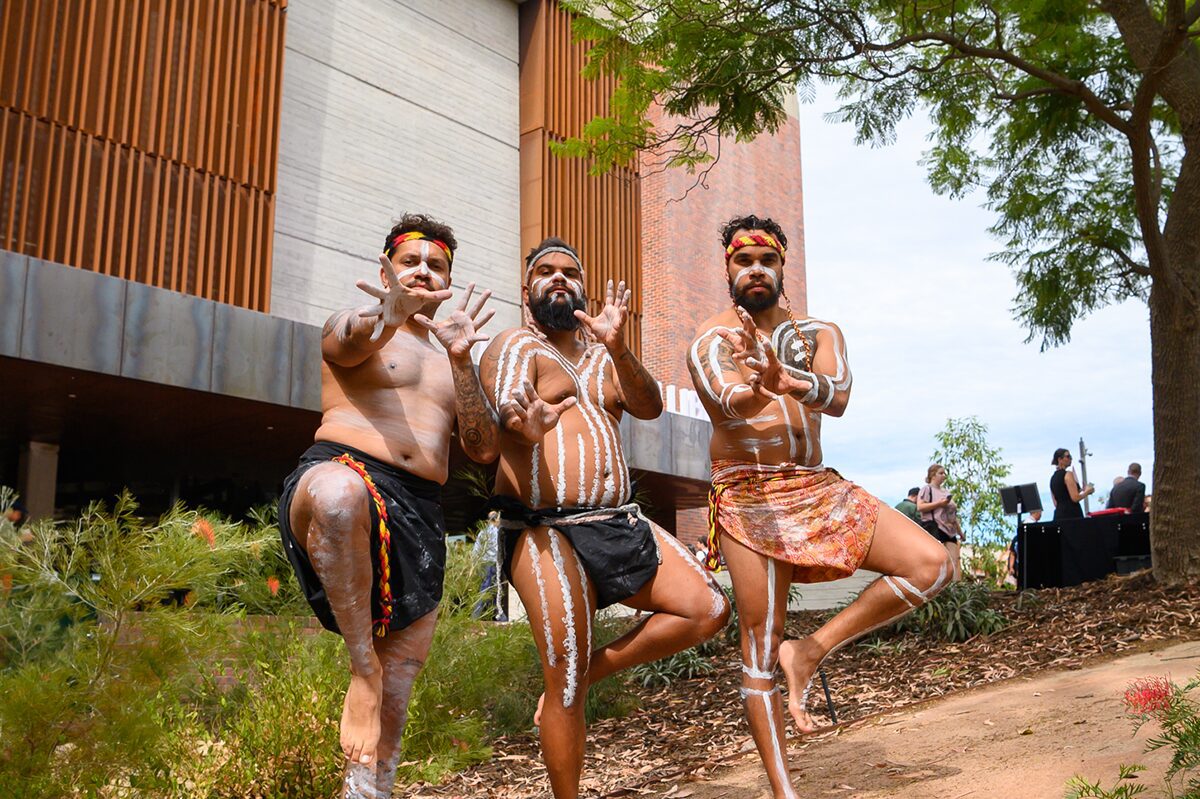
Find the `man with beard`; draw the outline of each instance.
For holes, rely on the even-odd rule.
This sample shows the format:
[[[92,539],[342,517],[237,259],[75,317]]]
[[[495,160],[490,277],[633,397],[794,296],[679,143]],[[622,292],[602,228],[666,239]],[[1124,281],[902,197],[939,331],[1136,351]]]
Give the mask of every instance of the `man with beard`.
[[[447,479],[450,436],[456,421],[464,449],[474,459],[486,462],[496,457],[496,428],[470,357],[471,346],[488,338],[476,332],[494,313],[482,310],[488,291],[467,311],[474,284],[469,284],[455,311],[438,324],[430,321],[441,302],[450,297],[451,265],[456,243],[450,228],[422,214],[406,214],[388,235],[380,259],[380,286],[358,281],[358,287],[377,300],[369,306],[336,312],[324,326],[322,342],[322,420],[313,445],[302,455],[297,469],[285,480],[278,508],[283,545],[306,597],[322,625],[343,637],[349,657],[351,677],[341,721],[341,744],[348,761],[341,795],[347,799],[391,797],[411,689],[431,645],[441,594],[446,553],[440,499],[441,484]]]
[[[751,215],[733,219],[722,230],[726,274],[734,306],[703,323],[689,351],[689,366],[696,389],[713,423],[708,567],[716,570],[722,557],[730,572],[739,616],[743,662],[741,691],[750,728],[776,799],[795,796],[787,765],[782,703],[775,680],[776,664],[781,665],[788,682],[790,715],[802,733],[815,728],[806,710],[807,688],[821,661],[831,652],[928,601],[945,586],[952,570],[945,550],[913,522],[822,464],[820,429],[822,415],[842,416],[849,398],[852,381],[841,331],[834,323],[793,317],[782,289],[787,239],[776,222]],[[782,641],[790,583],[819,582],[848,576],[861,567],[884,575],[865,589],[856,600],[805,639]]]
[[[585,744],[584,705],[589,685],[621,669],[667,656],[706,640],[724,627],[730,611],[725,596],[675,538],[646,519],[632,499],[629,471],[621,447],[619,420],[625,411],[645,420],[658,417],[663,407],[657,383],[627,347],[624,336],[630,291],[609,281],[605,305],[596,317],[585,314],[584,270],[576,251],[559,238],[548,238],[528,254],[523,292],[527,326],[498,334],[481,360],[481,379],[489,399],[500,412],[499,463],[493,505],[500,513],[500,562],[527,610],[543,668],[545,687],[536,719],[554,797],[577,797]],[[618,602],[651,614],[616,641],[592,651],[593,611]]]

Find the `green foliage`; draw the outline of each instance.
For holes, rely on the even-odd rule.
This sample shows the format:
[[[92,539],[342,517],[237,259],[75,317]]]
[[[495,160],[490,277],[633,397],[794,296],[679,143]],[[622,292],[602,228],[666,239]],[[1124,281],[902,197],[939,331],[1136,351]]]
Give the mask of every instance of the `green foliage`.
[[[979,635],[990,635],[1003,629],[1009,623],[1002,613],[991,607],[991,591],[984,583],[969,580],[952,583],[930,602],[919,607],[899,620],[892,628],[898,632],[910,632],[951,642],[962,642]]]
[[[342,639],[286,618],[246,616],[249,609],[294,610],[297,601],[284,592],[295,580],[285,571],[275,594],[266,587],[282,556],[278,533],[259,517],[242,526],[178,507],[154,522],[139,518],[132,498],[124,494],[110,510],[94,504],[76,522],[34,524],[27,543],[7,521],[0,520],[0,756],[0,795],[47,799],[71,795],[233,798],[251,796],[315,799],[336,793],[344,760],[338,744],[338,725],[348,672]],[[433,779],[488,757],[493,736],[529,730],[541,686],[540,662],[527,624],[498,625],[469,618],[478,596],[479,569],[465,544],[450,546],[444,600],[431,653],[411,699],[400,780]],[[593,686],[587,699],[589,719],[629,712],[632,702],[619,676]],[[601,619],[596,640],[619,633],[624,623]]]
[[[1166,706],[1161,712],[1142,715],[1143,723],[1152,720],[1160,725],[1162,731],[1147,742],[1147,752],[1165,748],[1171,750],[1172,758],[1164,778],[1169,784],[1177,775],[1186,777],[1186,799],[1197,799],[1200,795],[1200,705],[1188,695],[1200,687],[1200,675],[1181,687],[1172,687]]]
[[[995,545],[1005,543],[1011,535],[1011,526],[1003,512],[998,490],[1006,484],[1011,468],[1002,458],[1001,449],[990,446],[987,440],[988,426],[974,416],[948,419],[944,428],[935,435],[937,446],[931,457],[931,463],[941,463],[948,473],[944,488],[951,493],[958,508],[959,521],[969,541]]]
[[[1138,781],[1140,773],[1146,770],[1144,766],[1136,765],[1121,765],[1119,771],[1118,782],[1110,789],[1103,788],[1099,782],[1090,782],[1080,776],[1075,776],[1068,781],[1067,786],[1066,799],[1083,799],[1087,798],[1104,799],[1128,799],[1141,794],[1148,790],[1148,786]]]
[[[1067,341],[1073,321],[1108,303],[1147,296],[1151,262],[1164,267],[1162,250],[1144,245],[1164,235],[1185,157],[1180,116],[1194,113],[1199,93],[1193,77],[1149,75],[1150,54],[1159,53],[1165,63],[1194,63],[1197,20],[1165,20],[1167,4],[1126,6],[1071,0],[969,0],[965,2],[858,0],[847,2],[726,0],[566,0],[577,14],[576,35],[593,42],[584,74],[617,76],[609,117],[591,121],[580,136],[557,149],[561,154],[593,156],[598,171],[626,162],[642,149],[666,165],[695,168],[712,160],[716,133],[742,140],[777,130],[785,118],[784,99],[794,88],[808,98],[817,79],[837,85],[843,105],[831,117],[854,125],[859,143],[882,145],[894,140],[897,124],[919,107],[927,109],[935,126],[924,161],[933,190],[959,198],[980,189],[997,218],[992,230],[1004,247],[994,258],[1014,268],[1020,288],[1014,311],[1045,346]],[[650,123],[657,103],[668,113],[667,123],[657,128]],[[1197,209],[1188,205],[1179,216],[1193,219]],[[1120,26],[1108,12],[1124,15]]]
[[[1123,700],[1138,729],[1149,722],[1159,725],[1161,731],[1146,742],[1146,753],[1168,748],[1173,756],[1163,778],[1168,795],[1182,799],[1200,799],[1200,705],[1189,695],[1200,687],[1200,675],[1181,686],[1161,677],[1137,680],[1127,688]],[[1092,782],[1078,775],[1068,781],[1066,799],[1093,797],[1099,799],[1125,799],[1149,790],[1145,784],[1134,782],[1146,768],[1141,765],[1121,765],[1117,782],[1112,789],[1104,789],[1099,782]],[[1185,780],[1181,786],[1176,782],[1181,776]]]
[[[1004,582],[1007,572],[1007,546],[976,544],[971,547],[966,557],[965,572],[977,578],[993,590],[1009,588]]]
[[[630,680],[647,688],[662,688],[667,687],[680,680],[691,679],[713,673],[718,667],[710,657],[706,657],[699,647],[693,647],[659,660],[633,667],[630,671]]]

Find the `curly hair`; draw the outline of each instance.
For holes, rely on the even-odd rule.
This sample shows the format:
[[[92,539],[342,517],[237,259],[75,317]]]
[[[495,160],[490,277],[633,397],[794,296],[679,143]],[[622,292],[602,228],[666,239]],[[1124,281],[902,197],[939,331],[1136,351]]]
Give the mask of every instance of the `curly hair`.
[[[739,230],[762,230],[772,235],[786,249],[788,245],[787,238],[779,224],[770,218],[761,218],[753,214],[733,218],[720,228],[722,247],[727,248],[733,240],[735,233]]]
[[[385,239],[384,251],[387,251],[395,237],[404,233],[416,231],[423,233],[428,238],[438,240],[446,244],[453,254],[457,248],[457,243],[452,230],[448,225],[426,214],[412,213],[405,212],[395,224]]]

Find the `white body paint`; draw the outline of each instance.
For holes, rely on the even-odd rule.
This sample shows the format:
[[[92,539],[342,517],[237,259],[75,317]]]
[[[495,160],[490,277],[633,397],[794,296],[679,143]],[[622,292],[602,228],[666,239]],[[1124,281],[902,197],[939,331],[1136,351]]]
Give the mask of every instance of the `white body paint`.
[[[548,603],[546,593],[546,587],[541,568],[539,554],[531,536],[526,536],[527,551],[530,557],[533,570],[538,589],[540,605],[543,621],[543,631],[546,642],[547,662],[552,668],[556,666],[556,657],[553,638],[550,625]]]
[[[528,331],[519,331],[507,340],[499,355],[496,383],[487,394],[497,410],[512,400],[513,392],[530,379],[530,367],[538,357],[550,360],[564,371],[574,384],[578,410],[587,429],[568,440],[561,426],[556,428],[554,453],[548,452],[546,447],[535,447],[531,459],[531,497],[533,506],[538,508],[542,495],[540,461],[546,457],[552,483],[547,489],[546,497],[552,492],[559,507],[566,501],[566,467],[567,445],[572,443],[579,459],[579,483],[587,489],[579,494],[579,503],[604,507],[626,503],[631,495],[628,468],[620,449],[620,434],[617,420],[604,408],[604,382],[613,361],[603,346],[595,345],[587,351],[577,366],[569,362],[549,344]],[[591,449],[591,464],[586,463],[586,452]],[[586,474],[590,467],[591,480]]]
[[[563,691],[562,704],[564,708],[573,706],[578,683],[578,664],[579,656],[577,644],[577,636],[574,621],[574,605],[571,588],[567,574],[557,532],[552,527],[548,532],[553,560],[559,581],[563,603],[565,633],[564,651],[566,675],[566,680]]]
[[[713,594],[713,600],[710,610],[710,618],[720,618],[727,608],[728,603],[724,593],[708,573],[695,558],[690,555],[673,535],[656,532],[657,537],[667,542],[689,565],[695,571],[703,577]]]

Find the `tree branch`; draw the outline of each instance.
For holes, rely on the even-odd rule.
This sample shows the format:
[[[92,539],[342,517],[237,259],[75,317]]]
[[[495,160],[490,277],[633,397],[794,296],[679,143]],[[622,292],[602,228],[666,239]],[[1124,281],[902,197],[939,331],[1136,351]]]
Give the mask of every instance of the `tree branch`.
[[[1152,275],[1150,268],[1132,259],[1125,251],[1120,248],[1110,244],[1099,244],[1101,248],[1113,254],[1126,266],[1127,270],[1141,276],[1148,277]]]

